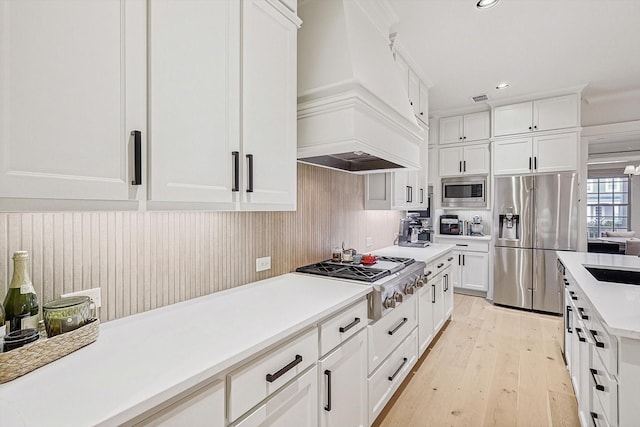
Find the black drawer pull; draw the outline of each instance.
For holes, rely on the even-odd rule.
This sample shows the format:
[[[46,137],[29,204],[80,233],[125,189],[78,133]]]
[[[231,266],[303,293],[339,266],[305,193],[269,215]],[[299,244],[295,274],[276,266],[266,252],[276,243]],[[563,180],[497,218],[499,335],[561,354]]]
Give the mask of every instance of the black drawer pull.
[[[446,260],[449,262],[451,262],[453,259],[453,257],[450,257]]]
[[[398,326],[397,326],[392,330],[388,331],[389,336],[390,335],[394,335],[408,320],[408,318],[404,317],[403,319]]]
[[[134,178],[131,184],[135,186],[142,185],[142,168],[141,135],[141,131],[135,130],[130,133],[134,138]]]
[[[582,329],[577,327],[575,328],[576,332],[576,333],[580,342],[586,342],[586,338],[583,336],[581,336]]]
[[[470,246],[467,244],[456,244],[456,246],[466,247]]]
[[[444,263],[441,263],[437,265],[437,268],[442,268],[444,265]]]
[[[293,368],[297,365],[301,363],[303,359],[301,355],[296,355],[294,360],[290,363],[278,371],[274,374],[267,374],[266,377],[266,381],[268,382],[272,382],[276,380],[281,376]]]
[[[579,306],[577,310],[583,320],[588,320],[589,318],[589,316],[585,314],[584,313],[584,308],[580,307]]]
[[[390,376],[388,378],[389,381],[393,381],[394,379],[397,375],[402,369],[408,360],[408,358],[404,357],[402,363],[394,373]]]
[[[353,322],[344,327],[340,327],[339,330],[340,333],[343,333],[347,331],[352,328],[360,322],[360,318],[356,317]]]
[[[569,291],[569,293],[571,297],[572,300],[578,300],[578,297],[576,296],[574,291]]]
[[[598,371],[596,369],[590,368],[590,372],[593,379],[596,390],[605,392],[605,388],[603,385],[599,384],[597,380],[596,375],[598,375]]]
[[[329,370],[325,370],[324,373],[327,377],[327,403],[324,407],[324,410],[329,412],[330,410],[331,412],[331,371]]]
[[[597,347],[601,348],[605,348],[605,343],[597,339],[597,331],[593,330],[589,330],[595,342],[596,346]]]
[[[565,321],[566,329],[568,333],[573,333],[572,329],[570,325],[570,318],[571,314],[569,314],[573,311],[571,307],[572,306],[566,306],[566,316]]]
[[[232,152],[233,162],[233,166],[234,170],[233,175],[233,179],[232,192],[238,192],[239,190],[239,166],[240,168],[239,161],[239,153],[238,151],[234,151]]]
[[[432,273],[432,271],[427,271],[424,275],[425,278],[431,275]]]
[[[571,284],[567,281],[569,280],[563,279],[564,283],[565,286],[569,286]]]
[[[591,416],[594,427],[598,427],[597,421],[596,421],[598,418],[598,414],[594,412],[590,412],[590,416]]]

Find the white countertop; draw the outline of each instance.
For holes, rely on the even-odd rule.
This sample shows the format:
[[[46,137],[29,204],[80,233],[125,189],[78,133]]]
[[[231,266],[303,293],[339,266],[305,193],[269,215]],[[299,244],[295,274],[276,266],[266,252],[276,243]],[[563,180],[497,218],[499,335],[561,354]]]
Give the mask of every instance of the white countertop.
[[[97,342],[11,382],[0,385],[0,426],[63,426],[116,425],[145,411],[209,378],[221,373],[252,355],[264,350],[290,335],[310,327],[333,312],[349,305],[370,292],[370,286],[293,273],[280,276],[102,324]]]
[[[455,248],[455,245],[449,244],[443,244],[433,243],[425,248],[420,248],[393,246],[386,247],[372,252],[376,255],[381,255],[413,258],[419,261],[428,262],[442,255],[448,251]]]
[[[640,285],[620,284],[598,281],[585,269],[584,265],[622,268],[640,270],[640,258],[636,256],[630,256],[609,254],[557,251],[558,256],[572,276],[576,281],[611,333],[623,337],[640,339]]]

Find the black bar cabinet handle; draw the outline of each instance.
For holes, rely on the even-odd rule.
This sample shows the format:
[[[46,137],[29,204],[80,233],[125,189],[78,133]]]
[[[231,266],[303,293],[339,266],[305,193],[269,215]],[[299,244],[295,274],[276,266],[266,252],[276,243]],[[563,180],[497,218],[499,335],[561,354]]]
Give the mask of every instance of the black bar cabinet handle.
[[[410,186],[406,186],[406,202],[409,203],[410,201]]]
[[[398,326],[396,326],[393,330],[389,330],[388,333],[389,335],[393,335],[409,320],[405,316]]]
[[[233,173],[233,179],[232,192],[238,192],[239,190],[239,152],[237,151],[232,151],[233,163],[234,172]]]
[[[458,265],[462,265],[461,256],[461,254],[459,254],[458,257],[459,258],[458,261]]]
[[[532,170],[532,157],[529,157],[529,170]]]
[[[569,291],[569,293],[571,297],[572,300],[578,300],[578,297],[576,296],[574,291]]]
[[[462,161],[459,161],[459,172],[462,172]]]
[[[274,374],[267,374],[266,377],[266,381],[268,382],[272,382],[276,380],[281,376],[290,370],[297,365],[301,363],[303,359],[301,355],[296,355],[294,360],[279,370]]]
[[[589,318],[589,316],[584,313],[584,308],[580,307],[579,306],[577,310],[583,320],[588,320]]]
[[[565,286],[569,286],[570,283],[569,283],[567,279],[563,279],[564,283]]]
[[[576,332],[576,333],[580,342],[586,342],[586,338],[582,336],[581,335],[582,329],[577,327],[575,328]]]
[[[323,374],[327,376],[327,403],[324,407],[324,410],[329,412],[330,410],[331,412],[331,371],[329,370],[325,370]]]
[[[247,154],[246,157],[248,161],[248,186],[246,192],[250,193],[254,191],[254,184],[253,175],[254,177],[253,168],[253,155],[251,154]]]
[[[466,160],[464,160],[463,163],[463,171],[466,172]]]
[[[435,284],[432,284],[432,303],[435,304]]]
[[[534,169],[537,170],[537,156],[534,156]]]
[[[605,392],[605,388],[603,385],[599,384],[597,380],[596,375],[598,375],[598,371],[596,369],[590,368],[590,372],[594,382],[596,390]]]
[[[572,310],[571,306],[566,306],[566,316],[565,321],[566,329],[568,333],[573,333],[572,329],[570,325],[570,317]]]
[[[424,189],[422,188],[420,188],[420,204],[423,204],[424,202]]]
[[[442,268],[444,265],[444,263],[441,263],[437,265],[437,268]]]
[[[453,257],[450,257],[446,260],[449,262],[451,262],[453,259]]]
[[[465,254],[463,254],[462,257],[462,263],[463,261],[462,265],[465,266]]]
[[[360,318],[356,317],[353,322],[352,322],[346,326],[342,327],[339,328],[339,332],[342,333],[346,332],[350,329],[352,328],[360,322]]]
[[[589,330],[595,342],[596,346],[597,347],[601,348],[605,348],[605,346],[604,342],[598,340],[597,337],[597,331],[593,330]]]
[[[449,289],[449,276],[450,275],[446,274],[443,276],[445,281],[445,285],[444,292],[447,292]]]
[[[594,412],[590,412],[590,414],[594,427],[598,427],[596,419],[597,420],[598,418],[598,414]]]
[[[393,381],[394,379],[404,366],[408,360],[408,358],[404,357],[402,363],[394,373],[390,376],[388,378],[389,381]]]
[[[409,191],[410,197],[409,202],[412,203],[413,201],[413,187],[411,186],[409,186]]]
[[[464,247],[468,247],[470,245],[466,244],[462,244],[456,243],[456,246]]]
[[[142,168],[141,135],[141,131],[135,130],[130,133],[134,138],[134,178],[131,184],[135,186],[142,185]]]
[[[431,275],[432,273],[432,271],[427,271],[424,275],[425,278]]]

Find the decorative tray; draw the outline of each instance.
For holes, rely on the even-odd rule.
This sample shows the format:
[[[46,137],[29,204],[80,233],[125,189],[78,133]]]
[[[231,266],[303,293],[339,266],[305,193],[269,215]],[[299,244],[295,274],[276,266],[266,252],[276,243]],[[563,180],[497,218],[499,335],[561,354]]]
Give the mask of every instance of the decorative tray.
[[[46,337],[46,333],[42,331],[40,339],[24,346],[4,353],[0,353],[0,383],[5,383],[65,356],[95,341],[99,334],[99,320],[94,318],[91,322],[75,330],[49,338]]]

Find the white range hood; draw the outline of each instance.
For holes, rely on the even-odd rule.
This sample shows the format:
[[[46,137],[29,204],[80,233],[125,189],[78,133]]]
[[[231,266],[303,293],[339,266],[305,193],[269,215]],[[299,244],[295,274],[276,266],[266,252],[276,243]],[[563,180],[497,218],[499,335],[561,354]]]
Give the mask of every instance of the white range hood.
[[[388,28],[382,28],[371,19],[371,7],[380,3],[373,0],[308,0],[300,4],[298,12],[304,23],[298,34],[298,145],[297,156],[299,161],[356,173],[367,173],[420,168],[420,145],[424,139],[424,131],[418,124],[408,100],[407,93],[389,47]]]

